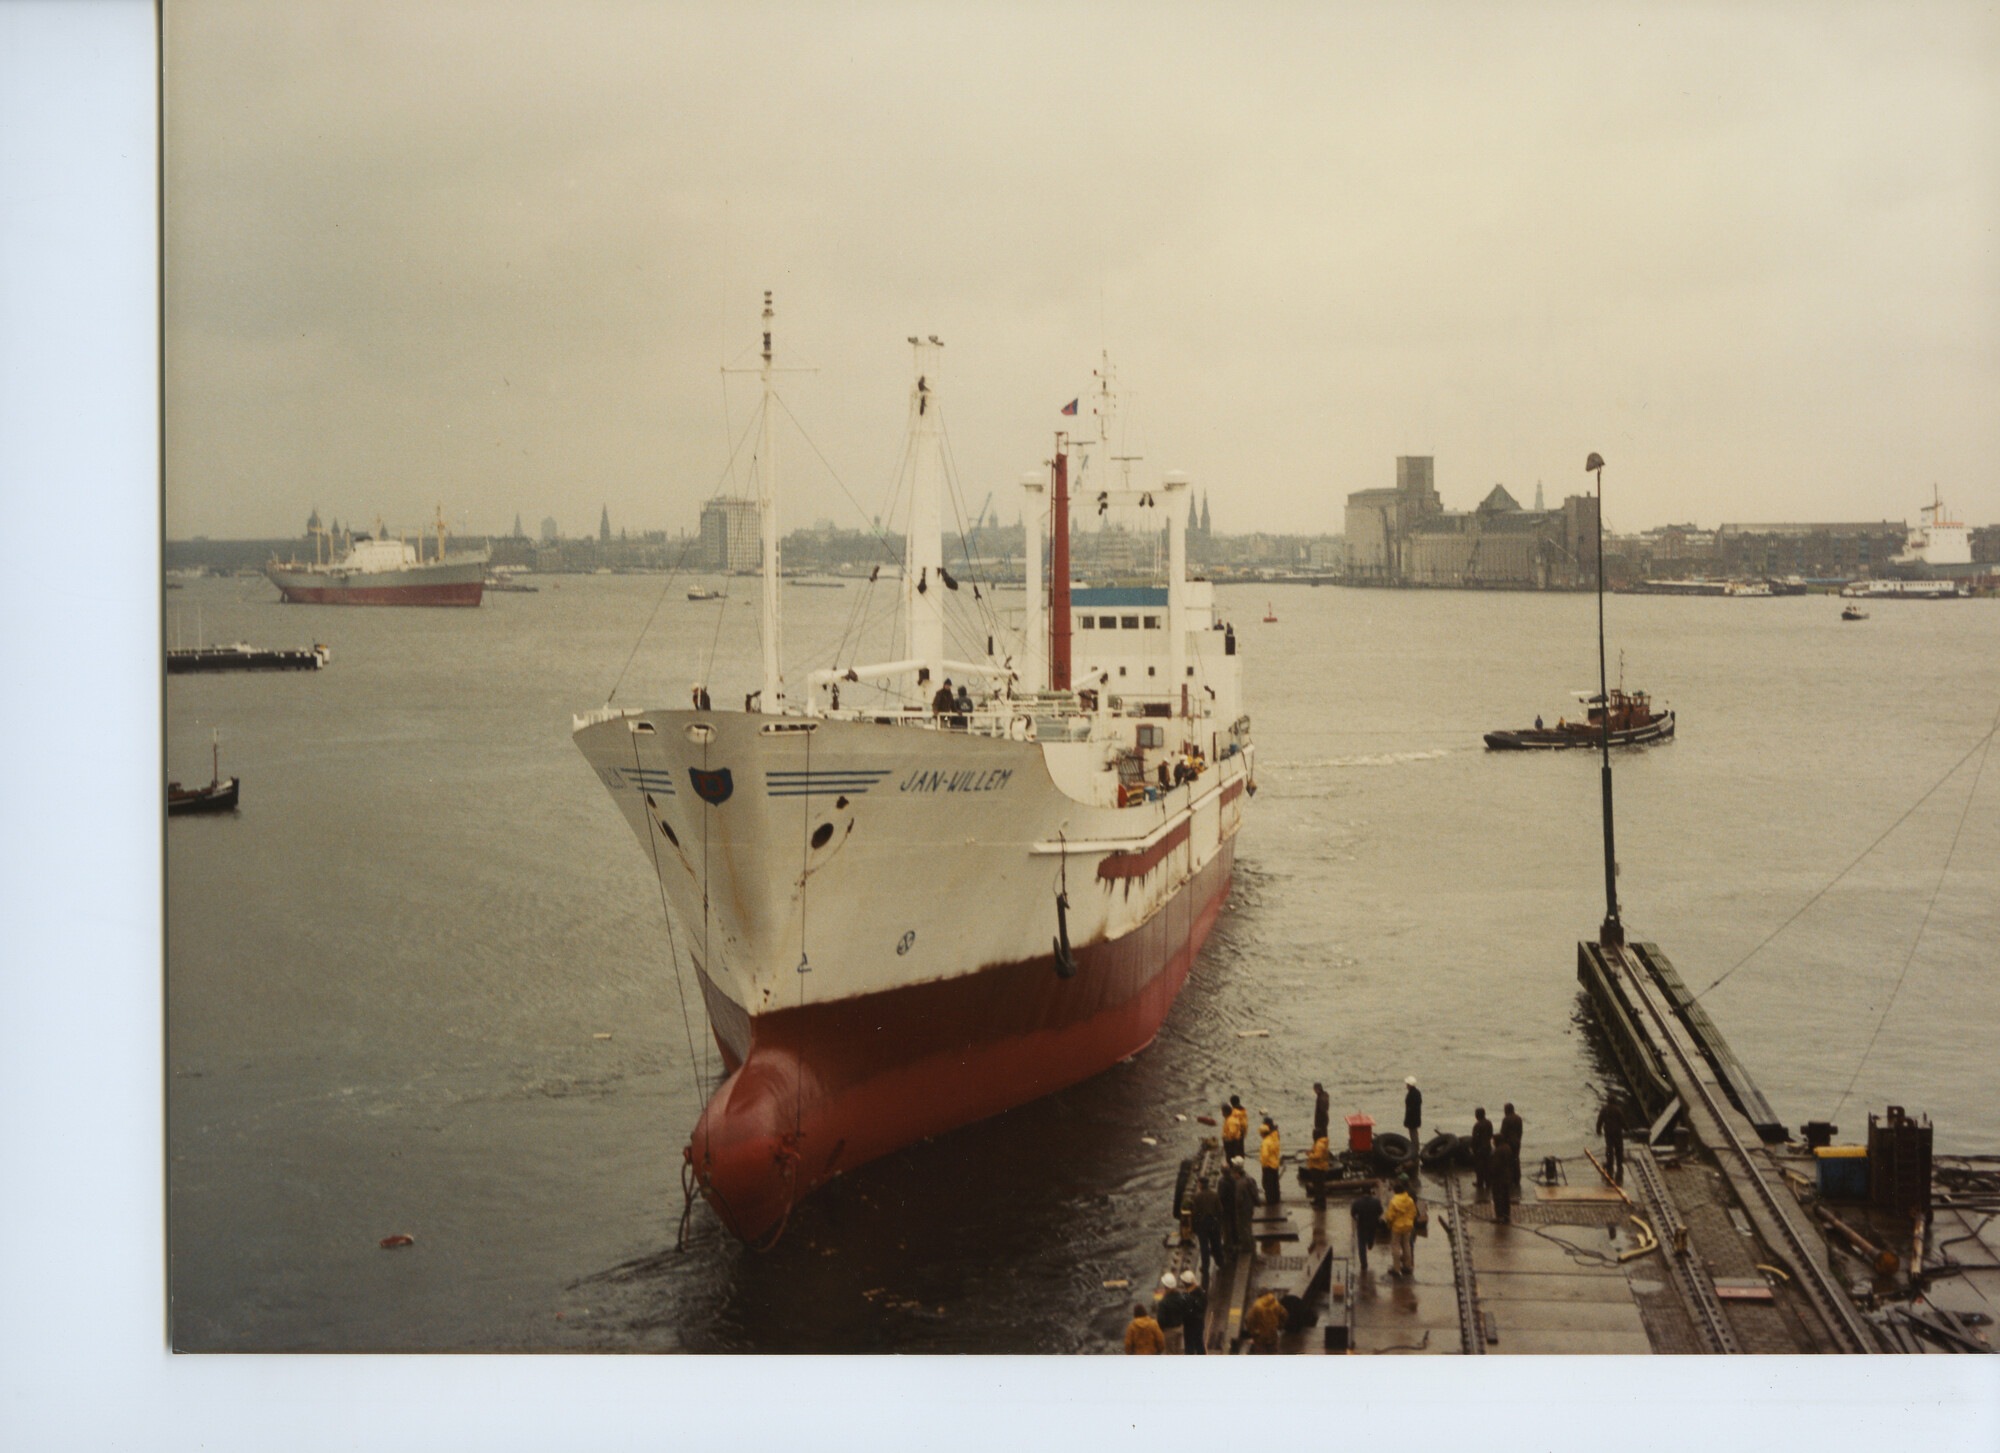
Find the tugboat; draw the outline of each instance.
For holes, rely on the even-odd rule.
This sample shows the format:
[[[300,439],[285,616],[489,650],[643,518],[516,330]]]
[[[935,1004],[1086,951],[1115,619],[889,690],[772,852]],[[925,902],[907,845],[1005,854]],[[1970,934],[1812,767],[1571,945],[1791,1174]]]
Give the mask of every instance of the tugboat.
[[[1587,707],[1585,718],[1574,721],[1560,719],[1555,728],[1543,728],[1538,717],[1535,728],[1487,733],[1483,739],[1488,750],[1544,750],[1599,747],[1605,739],[1604,694],[1577,692],[1575,697]],[[1609,744],[1613,746],[1638,746],[1672,739],[1675,728],[1675,715],[1672,710],[1654,711],[1647,692],[1628,692],[1621,688],[1610,688]]]
[[[1842,621],[1858,621],[1868,619],[1868,614],[1855,605],[1850,604],[1843,609],[1840,617]]]
[[[169,816],[237,811],[239,795],[239,779],[233,776],[225,781],[219,777],[219,738],[212,738],[212,779],[209,785],[185,789],[179,782],[169,781],[167,788],[167,812]]]

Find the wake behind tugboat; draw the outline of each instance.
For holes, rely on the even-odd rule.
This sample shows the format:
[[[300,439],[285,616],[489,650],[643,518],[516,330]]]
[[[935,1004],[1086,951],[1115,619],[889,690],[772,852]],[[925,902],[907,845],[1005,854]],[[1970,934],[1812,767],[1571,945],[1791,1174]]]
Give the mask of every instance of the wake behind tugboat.
[[[1486,733],[1483,739],[1488,750],[1550,750],[1599,747],[1605,739],[1604,695],[1593,693],[1576,693],[1587,709],[1585,718],[1575,721],[1560,719],[1555,728],[1544,728],[1539,718],[1533,728]],[[1675,713],[1671,710],[1653,711],[1648,693],[1612,688],[1608,693],[1610,700],[1609,743],[1613,746],[1636,746],[1672,739],[1675,728]]]

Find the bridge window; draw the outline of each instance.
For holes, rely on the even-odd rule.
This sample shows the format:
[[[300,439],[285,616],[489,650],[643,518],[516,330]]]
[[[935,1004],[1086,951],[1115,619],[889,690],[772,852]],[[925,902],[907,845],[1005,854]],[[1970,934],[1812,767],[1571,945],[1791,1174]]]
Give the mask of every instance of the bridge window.
[[[1136,616],[1126,616],[1121,618],[1120,624],[1121,628],[1129,630],[1139,629],[1139,618]]]
[[[1149,630],[1155,630],[1160,629],[1161,623],[1161,618],[1156,615],[1148,615],[1143,618],[1143,628]]]
[[[1080,629],[1087,630],[1093,629],[1095,625],[1095,618],[1089,615],[1084,615],[1079,618]]]

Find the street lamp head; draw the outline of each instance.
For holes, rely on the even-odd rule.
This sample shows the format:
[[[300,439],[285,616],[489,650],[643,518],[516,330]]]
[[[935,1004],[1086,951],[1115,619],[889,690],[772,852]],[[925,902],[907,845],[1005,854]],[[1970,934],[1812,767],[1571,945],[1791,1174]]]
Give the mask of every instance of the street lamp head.
[[[1599,454],[1593,452],[1588,455],[1585,467],[1587,472],[1601,470],[1604,466],[1604,461]]]

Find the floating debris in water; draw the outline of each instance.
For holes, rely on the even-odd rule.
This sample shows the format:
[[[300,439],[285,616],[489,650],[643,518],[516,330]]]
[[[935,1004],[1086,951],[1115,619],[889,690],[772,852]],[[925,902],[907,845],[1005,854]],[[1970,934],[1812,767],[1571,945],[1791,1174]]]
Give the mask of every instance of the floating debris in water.
[[[600,1032],[592,1034],[593,1040],[609,1040],[613,1037],[611,1033],[607,1032]]]
[[[397,1233],[382,1238],[379,1244],[382,1249],[395,1249],[414,1245],[414,1239],[411,1235]]]
[[[1178,1123],[1185,1123],[1189,1117],[1183,1113],[1176,1113],[1175,1118]]]
[[[1158,1142],[1157,1138],[1152,1136],[1141,1136],[1142,1143],[1149,1146],[1156,1146]]]
[[[1102,1286],[1106,1289],[1117,1289],[1128,1288],[1131,1284],[1129,1279],[1120,1278],[1103,1280]]]
[[[1272,1032],[1268,1029],[1238,1030],[1237,1037],[1241,1039],[1269,1037]]]
[[[1198,1123],[1209,1126],[1216,1126],[1217,1120],[1212,1116],[1204,1114],[1196,1117]]]

